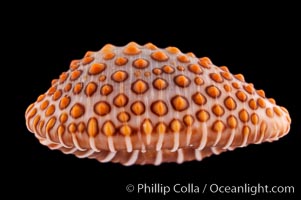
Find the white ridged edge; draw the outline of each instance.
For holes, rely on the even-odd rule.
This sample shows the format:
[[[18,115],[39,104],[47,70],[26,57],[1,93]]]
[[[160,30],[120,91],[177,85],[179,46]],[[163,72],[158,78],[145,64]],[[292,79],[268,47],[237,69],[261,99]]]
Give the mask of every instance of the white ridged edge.
[[[156,154],[156,158],[154,164],[155,165],[157,166],[161,164],[162,162],[162,151],[160,150],[161,151],[157,151]]]
[[[58,136],[59,142],[64,146],[62,147],[68,148],[72,148],[72,146],[70,146],[66,145],[62,138],[62,134],[58,134]]]
[[[100,161],[103,163],[109,162],[115,157],[116,153],[117,152],[109,152],[106,157],[102,160]]]
[[[193,150],[195,151],[195,157],[197,161],[201,161],[203,157],[202,158],[202,154],[201,151],[197,150]]]
[[[162,148],[163,143],[164,139],[164,133],[159,133],[159,137],[156,145],[156,151],[160,151]]]
[[[128,153],[132,152],[133,150],[132,142],[130,136],[125,136],[125,139],[126,149]]]
[[[202,137],[200,141],[199,147],[195,149],[200,150],[204,149],[205,145],[206,147],[207,139],[207,128],[204,124],[203,122],[201,125],[202,135]]]
[[[80,151],[87,151],[87,149],[81,148],[78,142],[76,135],[74,133],[70,134],[72,135],[72,140],[75,147]]]
[[[218,132],[216,138],[215,142],[214,142],[213,146],[217,146],[217,145],[221,138],[221,134],[222,136],[221,132]]]
[[[192,133],[191,129],[189,126],[187,129],[186,142],[186,146],[189,146],[190,144]]]
[[[183,150],[182,149],[178,149],[177,152],[177,163],[180,164],[184,162],[184,157]]]
[[[80,155],[77,155],[78,158],[85,158],[93,154],[94,152],[94,150],[90,149],[92,150],[87,150],[84,154]]]
[[[179,147],[180,140],[179,142],[180,138],[179,137],[179,132],[175,132],[174,135],[174,145],[172,149],[169,151],[173,152],[177,151],[177,150]]]
[[[137,161],[139,153],[139,150],[134,150],[131,155],[128,161],[122,165],[129,166],[135,164],[136,160]]]
[[[108,147],[110,152],[116,152],[114,145],[114,142],[112,137],[110,136],[107,137],[108,143]]]
[[[99,148],[98,150],[95,143],[95,138],[93,137],[89,137],[89,142],[91,149],[92,149],[96,152],[100,152]]]
[[[224,147],[222,148],[224,149],[228,149],[232,144],[234,140],[235,134],[235,129],[232,129],[228,140]]]

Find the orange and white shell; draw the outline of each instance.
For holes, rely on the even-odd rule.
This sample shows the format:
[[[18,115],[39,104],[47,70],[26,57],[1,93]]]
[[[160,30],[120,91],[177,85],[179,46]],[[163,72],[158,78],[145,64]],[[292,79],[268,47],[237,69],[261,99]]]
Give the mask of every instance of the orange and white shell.
[[[248,145],[277,140],[288,133],[290,126],[290,118],[286,109],[275,104],[274,99],[267,99],[263,91],[254,89],[253,84],[246,83],[242,74],[232,75],[226,67],[217,67],[207,58],[198,58],[192,53],[185,54],[175,47],[161,49],[150,43],[142,46],[132,42],[123,47],[117,47],[109,44],[104,46],[100,51],[94,52],[88,51],[82,60],[72,60],[69,71],[61,73],[58,79],[52,80],[52,85],[48,91],[38,97],[36,102],[30,105],[25,114],[27,127],[39,140],[42,144],[47,146],[51,149],[58,149],[67,154],[74,154],[80,158],[88,157],[96,159],[101,162],[116,162],[124,165],[143,164],[151,164],[158,165],[164,162],[174,162],[181,163],[185,161],[200,160],[208,156]]]

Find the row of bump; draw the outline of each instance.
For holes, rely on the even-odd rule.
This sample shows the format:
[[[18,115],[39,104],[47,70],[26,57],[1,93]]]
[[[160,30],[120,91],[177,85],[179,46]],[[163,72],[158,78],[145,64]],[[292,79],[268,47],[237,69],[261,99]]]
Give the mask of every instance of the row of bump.
[[[227,118],[226,123],[220,120],[215,120],[212,125],[212,130],[217,132],[222,130],[226,127],[225,123],[231,128],[236,128],[238,123],[238,119],[233,115],[229,115]],[[245,109],[241,109],[238,115],[239,120],[244,123],[250,120],[254,126],[259,123],[259,116],[255,113],[249,114]],[[182,122],[187,126],[192,126],[195,120],[195,118],[191,115],[185,115],[182,121],[176,120],[177,125],[173,124],[174,120],[172,120],[170,126],[172,127],[181,127]],[[204,109],[199,109],[195,115],[196,119],[200,122],[207,122],[210,118],[210,113]],[[84,107],[78,104],[71,109],[70,114],[73,118],[77,118],[83,114]],[[37,109],[32,107],[27,112],[27,116],[28,120],[35,117],[34,124],[37,124],[36,120],[40,120],[40,115],[35,116],[37,113]],[[108,104],[101,104],[104,102],[100,102],[96,107],[97,113],[101,115],[106,114],[105,112],[109,112]],[[124,111],[117,113],[117,119],[121,122],[126,122],[130,120],[131,115]],[[268,108],[266,111],[268,117],[273,117],[272,109],[277,116],[282,116],[281,108],[273,107],[273,109]],[[141,114],[141,112],[144,108],[141,102],[137,101],[136,103],[132,104],[132,111],[136,113]],[[224,110],[218,105],[214,105],[212,108],[212,113],[217,116],[220,116],[224,114]],[[59,120],[62,125],[68,120],[68,114],[65,112],[59,116]],[[142,127],[152,127],[150,118],[142,123]],[[46,124],[54,124],[56,120],[56,116],[52,116]],[[96,126],[94,122],[98,120],[94,117],[89,119],[88,128],[91,120],[92,119],[93,125]],[[110,120],[109,125],[111,130],[116,128]],[[102,130],[109,130],[109,127],[105,126],[106,121]],[[160,112],[167,112],[163,109],[159,108]],[[162,128],[164,122],[159,122]],[[177,130],[175,128],[171,128],[172,132]],[[83,125],[81,121],[81,127],[83,127],[84,123]],[[165,131],[167,129],[163,127]],[[159,104],[156,106],[161,106]],[[158,109],[157,107],[153,109]],[[79,129],[84,130],[83,128]],[[46,126],[49,127],[50,125]]]
[[[132,83],[131,88],[134,93],[139,94],[143,94],[150,88],[147,82],[141,79],[138,79]],[[180,87],[184,88],[189,86],[191,82],[189,78],[183,75],[177,75],[174,79],[175,84]],[[211,85],[206,87],[206,92],[210,97],[215,98],[219,97],[222,93],[219,88],[213,85]],[[167,88],[169,84],[165,79],[161,78],[156,78],[153,82],[154,88],[158,90],[162,90]],[[85,88],[85,94],[88,96],[92,96],[96,92],[97,88],[97,83],[93,82],[89,82]],[[122,71],[118,71],[114,73],[113,72],[112,76],[115,81],[118,82],[124,81],[128,76],[126,72]],[[53,100],[58,100],[62,94],[62,90],[56,90],[56,86],[52,86],[48,91],[48,95],[53,95]],[[112,85],[108,84],[104,84],[101,88],[100,94],[107,95],[111,93],[113,89]],[[235,94],[238,99],[242,102],[244,102],[248,99],[248,95],[244,92],[239,89]],[[82,90],[85,85],[81,82],[77,82],[73,88],[73,94],[79,94]],[[67,84],[63,91],[67,91],[71,90],[72,86],[71,84]],[[197,77],[195,81],[197,84],[204,84],[201,78]],[[264,101],[261,97],[258,103],[262,107],[266,106]],[[229,93],[229,88],[232,88],[228,85],[224,85],[225,90]],[[264,93],[260,90],[258,90],[259,96],[265,97]],[[275,104],[274,100],[270,99],[271,103]],[[245,90],[248,92],[250,91],[247,89]]]
[[[181,112],[189,108],[189,102],[186,97],[180,95],[176,95],[170,99],[173,110]],[[152,103],[150,107],[151,111],[158,116],[162,116],[166,115],[168,111],[168,107],[166,102],[162,100],[157,100]],[[55,110],[55,106],[53,104],[49,105],[51,103],[47,99],[43,101],[46,95],[41,95],[37,100],[37,102],[41,102],[40,105],[40,109],[45,111],[45,115],[49,116],[53,114]],[[109,113],[111,109],[111,104],[105,101],[100,101],[94,104],[94,109],[95,113],[101,116],[103,116]],[[127,105],[129,101],[129,99],[125,93],[119,93],[113,98],[112,103],[117,107],[123,107]],[[84,114],[85,110],[84,106],[79,103],[75,103],[72,107],[70,111],[71,116],[75,118],[81,117]],[[136,101],[131,104],[131,109],[134,115],[140,115],[144,113],[146,107],[142,101]],[[195,104],[201,106],[206,104],[207,99],[201,92],[197,92],[192,95],[192,99]],[[256,110],[258,107],[265,108],[265,102],[262,98],[258,98],[256,102],[253,98],[249,100],[248,105],[252,110]],[[225,108],[229,110],[235,110],[237,106],[236,101],[231,97],[229,96],[225,98],[224,103]],[[62,110],[68,107],[72,99],[68,96],[61,97],[59,104],[59,108]],[[212,108],[212,112],[216,114],[216,116],[222,116],[225,111],[224,107],[216,103]],[[208,87],[207,90],[208,94],[212,97],[216,97],[218,93],[216,88]],[[103,94],[108,94],[112,91],[112,87],[104,87]],[[273,107],[274,112],[280,117],[282,113],[278,107]],[[266,112],[269,117],[273,116],[272,115],[272,108],[267,107]],[[136,90],[140,93],[144,93],[145,87],[137,87]]]

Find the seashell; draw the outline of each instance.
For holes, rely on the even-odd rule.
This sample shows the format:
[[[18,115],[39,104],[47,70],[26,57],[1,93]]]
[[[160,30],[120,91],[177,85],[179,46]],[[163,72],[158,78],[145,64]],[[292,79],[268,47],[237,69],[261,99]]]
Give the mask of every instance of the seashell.
[[[159,48],[150,43],[142,46],[132,42],[123,47],[119,47],[107,44],[101,50],[96,52],[88,51],[82,60],[72,60],[69,71],[61,73],[58,79],[54,79],[50,88],[28,107],[25,114],[26,124],[28,128],[42,144],[47,146],[51,149],[58,149],[67,154],[73,154],[80,158],[86,157],[96,159],[101,162],[111,162],[120,163],[124,165],[147,164],[159,165],[165,162],[175,162],[179,163],[195,160],[201,160],[206,157],[247,145],[278,140],[289,132],[291,120],[288,111],[283,107],[276,105],[275,100],[266,98],[263,90],[256,90],[252,84],[246,82],[242,74],[232,75],[226,66],[217,67],[206,57],[198,58],[192,53],[185,54],[175,47]]]

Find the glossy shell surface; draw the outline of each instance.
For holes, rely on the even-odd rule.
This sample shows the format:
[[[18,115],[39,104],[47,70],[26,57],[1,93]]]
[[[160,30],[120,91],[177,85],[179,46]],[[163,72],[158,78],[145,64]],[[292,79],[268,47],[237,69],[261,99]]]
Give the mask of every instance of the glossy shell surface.
[[[275,100],[270,98],[266,98],[263,90],[256,90],[252,84],[246,82],[242,74],[232,75],[226,66],[217,67],[206,57],[198,58],[192,53],[183,53],[175,47],[169,47],[161,49],[150,43],[142,46],[132,42],[125,46],[119,47],[107,44],[100,51],[94,52],[88,51],[83,59],[71,61],[69,70],[61,74],[58,79],[54,79],[48,91],[38,97],[36,101],[28,107],[25,114],[27,127],[39,140],[43,144],[52,149],[58,149],[67,154],[74,154],[80,158],[88,157],[96,159],[101,162],[117,162],[125,165],[142,164],[151,164],[158,165],[164,162],[174,162],[181,163],[185,161],[200,160],[208,156],[248,145],[277,140],[288,133],[290,126],[290,118],[287,110],[283,107],[276,105]]]

